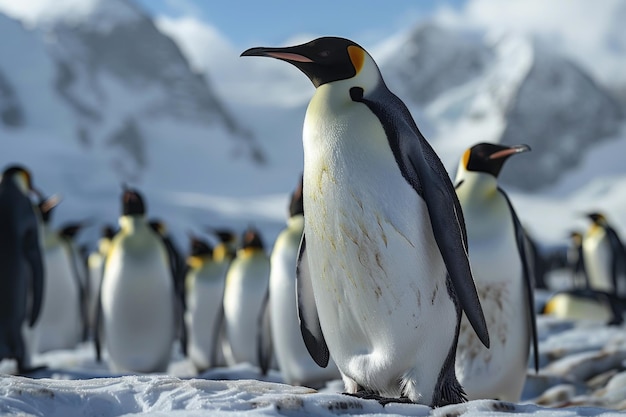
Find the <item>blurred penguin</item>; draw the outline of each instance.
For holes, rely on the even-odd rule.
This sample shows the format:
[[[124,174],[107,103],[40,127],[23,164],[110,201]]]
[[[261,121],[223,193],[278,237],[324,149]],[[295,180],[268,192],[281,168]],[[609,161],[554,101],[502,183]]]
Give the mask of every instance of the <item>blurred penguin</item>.
[[[93,336],[95,325],[95,320],[98,303],[98,296],[106,257],[110,249],[111,243],[115,233],[114,228],[110,225],[106,225],[102,227],[101,236],[98,241],[95,250],[89,254],[87,263],[88,265],[88,278],[90,291],[88,297],[88,304],[87,302],[89,326]]]
[[[26,336],[37,322],[40,317],[44,291],[44,264],[40,238],[40,228],[38,214],[29,196],[33,189],[30,171],[21,166],[16,165],[5,168],[0,181],[0,261],[0,359],[15,359],[18,372],[23,374],[32,371],[30,338]]]
[[[529,253],[527,236],[507,195],[498,185],[497,178],[506,160],[510,157],[531,150],[527,145],[507,146],[489,143],[480,143],[466,150],[460,162],[456,180],[456,190],[464,215],[467,233],[470,264],[491,339],[489,350],[482,345],[471,328],[465,316],[462,320],[456,358],[456,370],[459,381],[466,391],[468,399],[497,399],[514,402],[519,401],[524,385],[531,344],[534,348],[535,367],[538,371],[538,356],[531,258]]]
[[[592,289],[607,292],[620,297],[626,297],[626,254],[621,240],[616,231],[609,223],[604,214],[597,212],[586,214],[592,223],[585,234],[582,241],[584,262],[589,279],[589,284]]]
[[[298,185],[291,197],[287,222],[287,227],[277,236],[270,258],[269,313],[269,329],[261,332],[261,336],[271,332],[271,345],[277,361],[284,382],[293,385],[303,385],[317,388],[323,386],[326,381],[342,378],[332,358],[326,368],[322,368],[313,360],[304,343],[301,334],[297,308],[296,291],[296,262],[304,228],[304,215],[302,193],[302,176]],[[261,364],[266,366],[271,363],[270,350],[265,349]],[[264,341],[261,345],[266,345],[270,342]]]
[[[265,251],[260,232],[253,228],[248,228],[245,232],[242,239],[242,246],[238,251],[227,272],[223,303],[224,313],[224,326],[228,343],[232,352],[232,358],[226,357],[230,365],[245,362],[258,366],[258,346],[257,342],[259,319],[262,312],[263,299],[267,292],[269,284],[270,264],[269,258]]]
[[[590,288],[589,279],[585,267],[583,249],[583,235],[577,231],[572,231],[569,235],[570,244],[567,250],[567,266],[572,274],[572,288],[577,289],[586,289]]]
[[[216,262],[213,256],[213,249],[208,242],[198,237],[190,236],[190,252],[186,262],[185,284],[186,290],[187,309],[185,315],[189,338],[188,354],[192,362],[200,372],[217,365],[214,358],[219,356],[214,350],[219,348],[217,322],[218,318],[221,313],[224,289],[225,271],[228,264]]]
[[[187,357],[187,333],[184,319],[185,309],[185,298],[184,277],[185,275],[183,258],[170,235],[164,222],[158,219],[154,219],[149,222],[150,227],[160,236],[167,250],[170,267],[176,295],[176,311],[177,337],[181,342],[181,352]]]
[[[102,281],[95,342],[97,358],[101,357],[101,344],[103,338],[108,354],[111,367],[116,370],[138,372],[165,372],[169,364],[176,332],[176,304],[177,300],[167,250],[161,238],[148,224],[144,200],[138,191],[125,187],[122,198],[122,214],[119,220],[120,230],[112,240],[110,250],[106,260]]]
[[[610,293],[589,288],[577,288],[569,290],[560,291],[553,295],[546,303],[543,309],[542,314],[556,317],[561,319],[574,320],[587,320],[604,322],[608,325],[620,325],[624,322],[623,315],[626,310],[626,300],[617,297]]]
[[[54,195],[49,198],[40,200],[39,207],[43,224],[43,243],[45,270],[45,285],[41,318],[35,327],[35,351],[40,353],[52,350],[63,349],[73,349],[81,340],[83,325],[84,312],[81,308],[84,294],[81,280],[76,268],[74,255],[66,237],[52,226],[51,221],[52,215],[60,201],[58,196]]]

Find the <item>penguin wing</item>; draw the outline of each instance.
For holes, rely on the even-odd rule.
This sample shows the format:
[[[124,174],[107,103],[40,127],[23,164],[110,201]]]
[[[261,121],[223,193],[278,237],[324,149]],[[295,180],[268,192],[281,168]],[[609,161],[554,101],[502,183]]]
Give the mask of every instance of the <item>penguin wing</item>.
[[[306,246],[305,235],[303,234],[300,245],[296,267],[296,294],[301,333],[306,347],[310,355],[319,366],[324,368],[328,365],[330,354],[320,325],[319,318],[315,301],[306,251]]]
[[[30,267],[32,292],[32,302],[29,323],[30,328],[37,322],[43,301],[44,281],[44,274],[43,255],[40,246],[38,236],[36,219],[33,213],[31,225],[28,231],[24,243],[24,255]]]
[[[364,103],[379,119],[387,137],[392,152],[404,178],[424,200],[427,206],[435,239],[447,269],[455,293],[470,323],[483,344],[489,348],[489,334],[471,272],[467,250],[467,235],[462,210],[451,181],[441,161],[419,130],[405,104],[382,84],[365,99],[361,87],[354,87],[349,91],[353,100]]]
[[[262,375],[266,375],[271,363],[273,348],[271,334],[271,317],[270,319],[271,312],[269,300],[270,294],[268,287],[263,299],[258,320],[257,333],[257,356]]]
[[[531,268],[527,245],[528,243],[526,234],[508,196],[499,187],[498,189],[505,199],[508,205],[513,220],[519,255],[522,266],[522,270],[527,306],[528,321],[529,323],[534,356],[534,363],[535,371],[538,372],[539,368],[539,363],[538,340],[537,333],[536,316],[534,308],[534,282],[533,269]]]
[[[611,226],[605,226],[605,230],[608,237],[611,248],[612,258],[611,266],[613,291],[616,296],[618,293],[618,276],[626,271],[626,255],[624,251],[624,247],[616,231]]]

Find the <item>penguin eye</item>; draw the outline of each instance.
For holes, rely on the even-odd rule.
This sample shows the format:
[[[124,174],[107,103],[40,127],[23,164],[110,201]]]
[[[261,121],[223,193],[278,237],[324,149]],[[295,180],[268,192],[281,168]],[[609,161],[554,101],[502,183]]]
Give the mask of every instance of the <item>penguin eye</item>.
[[[319,53],[318,55],[323,58],[327,58],[330,54],[330,51],[328,50],[324,50],[320,52]]]

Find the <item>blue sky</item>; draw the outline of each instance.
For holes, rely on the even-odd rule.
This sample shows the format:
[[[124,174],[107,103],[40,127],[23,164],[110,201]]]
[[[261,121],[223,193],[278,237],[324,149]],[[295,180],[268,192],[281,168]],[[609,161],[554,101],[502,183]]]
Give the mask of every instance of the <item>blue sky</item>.
[[[210,24],[226,36],[235,45],[244,46],[262,41],[274,44],[280,43],[296,34],[309,33],[317,35],[334,35],[362,39],[366,37],[370,39],[390,35],[399,29],[427,16],[439,7],[446,6],[459,8],[465,0],[394,0],[387,2],[376,0],[317,0],[313,2],[297,1],[258,0],[222,2],[199,0],[135,0],[154,16],[162,15],[174,18],[190,15]]]

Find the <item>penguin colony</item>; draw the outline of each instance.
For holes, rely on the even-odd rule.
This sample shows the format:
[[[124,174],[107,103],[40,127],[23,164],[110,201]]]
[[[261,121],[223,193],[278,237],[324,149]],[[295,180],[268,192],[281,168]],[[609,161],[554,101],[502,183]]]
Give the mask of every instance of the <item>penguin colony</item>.
[[[226,229],[202,229],[212,239],[190,232],[186,258],[176,246],[163,221],[149,218],[146,198],[137,189],[123,188],[118,226],[105,225],[95,248],[86,258],[78,251],[75,237],[88,223],[75,223],[56,229],[49,221],[62,202],[57,196],[45,197],[34,187],[30,172],[20,165],[6,167],[0,180],[0,248],[7,256],[0,258],[0,359],[15,360],[18,374],[33,373],[31,355],[55,349],[71,349],[81,342],[93,341],[96,357],[121,372],[166,372],[173,355],[186,355],[198,371],[246,362],[263,372],[278,370],[286,383],[318,387],[341,377],[346,394],[381,402],[420,403],[435,407],[479,398],[519,401],[529,363],[539,369],[533,289],[542,281],[541,253],[523,227],[510,200],[496,179],[508,158],[531,150],[527,146],[478,143],[465,151],[460,160],[454,184],[402,101],[388,89],[375,62],[361,46],[347,39],[326,36],[294,47],[252,47],[241,55],[273,58],[292,64],[309,78],[316,89],[306,111],[303,130],[304,172],[292,195],[286,226],[269,252],[259,231],[252,226],[241,235]],[[595,318],[611,324],[621,324],[626,292],[626,252],[618,234],[603,212],[585,213],[590,225],[586,232],[573,231],[565,263],[572,272],[572,289],[555,294],[545,305],[542,312],[570,318]]]

